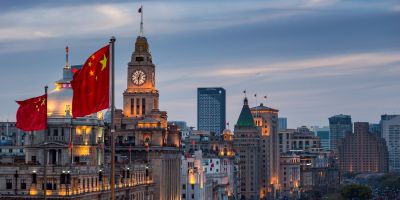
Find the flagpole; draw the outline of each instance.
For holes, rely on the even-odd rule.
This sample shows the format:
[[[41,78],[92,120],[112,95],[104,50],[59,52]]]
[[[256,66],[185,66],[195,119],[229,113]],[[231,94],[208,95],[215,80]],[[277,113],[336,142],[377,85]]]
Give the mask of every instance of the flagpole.
[[[46,200],[47,198],[47,158],[46,145],[44,145],[44,199]],[[46,113],[46,127],[44,135],[45,141],[46,141],[46,132],[50,131],[49,130],[47,124],[47,93],[48,87],[47,85],[44,87],[45,91],[46,99],[45,103]],[[48,142],[44,142],[46,143]]]
[[[112,36],[109,43],[110,43],[111,47],[111,58],[110,62],[111,70],[111,121],[110,125],[111,131],[111,175],[110,179],[111,185],[111,200],[115,200],[115,140],[114,135],[115,131],[114,120],[114,113],[115,109],[114,102],[114,92],[115,94],[114,87],[114,81],[115,83],[114,74],[114,63],[115,58],[114,56],[115,50],[115,46],[114,46],[116,39],[114,36]]]

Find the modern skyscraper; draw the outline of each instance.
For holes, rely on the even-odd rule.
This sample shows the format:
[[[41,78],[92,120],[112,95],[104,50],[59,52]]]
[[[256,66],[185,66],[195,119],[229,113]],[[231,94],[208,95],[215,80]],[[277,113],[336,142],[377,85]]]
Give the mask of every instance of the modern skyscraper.
[[[374,134],[378,136],[378,137],[382,137],[381,130],[381,125],[380,123],[376,124],[378,123],[370,123],[369,126],[369,132]]]
[[[288,129],[287,128],[287,118],[285,117],[279,117],[278,120],[278,130]]]
[[[319,137],[320,138],[321,148],[323,148],[325,150],[329,150],[330,148],[330,130],[328,126],[321,127],[315,126],[313,126],[312,129],[314,131],[315,135]]]
[[[220,136],[225,128],[226,118],[226,93],[224,88],[216,87],[218,88],[197,88],[197,125],[198,130],[210,131],[215,133]]]
[[[339,114],[341,115],[336,115],[329,118],[330,136],[330,149],[334,151],[336,151],[337,142],[344,137],[345,133],[350,132],[351,134],[352,130],[352,123],[351,116],[347,115],[345,115]]]
[[[368,122],[355,122],[354,125],[354,134],[350,133],[346,133],[344,138],[338,141],[337,147],[338,151],[339,163],[339,167],[342,172],[377,172],[384,173],[388,172],[388,151],[384,140],[381,138],[369,132],[369,126]]]
[[[386,143],[389,153],[389,170],[392,172],[400,172],[400,115],[382,115],[381,118],[381,133],[383,138],[385,139]]]

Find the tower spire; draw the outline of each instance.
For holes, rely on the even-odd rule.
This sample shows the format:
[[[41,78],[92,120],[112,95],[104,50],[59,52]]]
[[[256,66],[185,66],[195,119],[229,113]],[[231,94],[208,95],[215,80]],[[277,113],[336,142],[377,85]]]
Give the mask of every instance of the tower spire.
[[[66,64],[64,68],[67,69],[69,68],[68,58],[69,48],[67,45],[65,49],[66,55]]]
[[[141,6],[138,11],[141,15],[140,30],[140,34],[138,35],[143,36],[143,6],[141,3]]]

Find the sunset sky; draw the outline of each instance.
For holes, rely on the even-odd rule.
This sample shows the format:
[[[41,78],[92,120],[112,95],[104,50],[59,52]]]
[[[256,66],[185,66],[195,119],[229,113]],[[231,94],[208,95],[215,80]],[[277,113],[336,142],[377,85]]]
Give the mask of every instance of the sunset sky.
[[[337,114],[350,114],[355,121],[379,122],[380,114],[400,114],[400,1],[344,0],[284,0],[244,1],[236,0],[208,1],[144,1],[144,34],[148,39],[156,68],[157,87],[160,93],[160,109],[168,111],[169,120],[185,120],[192,126],[196,126],[196,88],[212,86],[225,87],[227,94],[227,120],[232,124],[236,123],[244,96],[242,90],[248,90],[250,104],[254,106],[256,101],[253,95],[268,96],[267,106],[280,110],[279,116],[288,117],[288,125],[293,128],[303,125],[328,125],[328,117]],[[89,55],[108,42],[111,36],[116,36],[116,106],[121,109],[123,91],[126,87],[127,67],[139,29],[140,17],[136,10],[140,7],[140,1],[124,0],[113,1],[99,0],[86,1],[76,0],[62,1],[0,0],[0,121],[14,120],[17,107],[15,100],[41,95],[45,84],[53,90],[53,83],[61,78],[65,59],[65,46],[70,46],[70,64],[82,64]]]

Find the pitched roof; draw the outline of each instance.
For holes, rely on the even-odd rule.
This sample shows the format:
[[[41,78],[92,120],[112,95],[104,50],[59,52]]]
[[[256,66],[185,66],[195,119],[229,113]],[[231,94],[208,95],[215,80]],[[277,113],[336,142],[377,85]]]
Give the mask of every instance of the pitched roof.
[[[244,99],[244,104],[242,108],[241,112],[235,127],[255,127],[255,125],[254,120],[249,107],[247,98]]]

